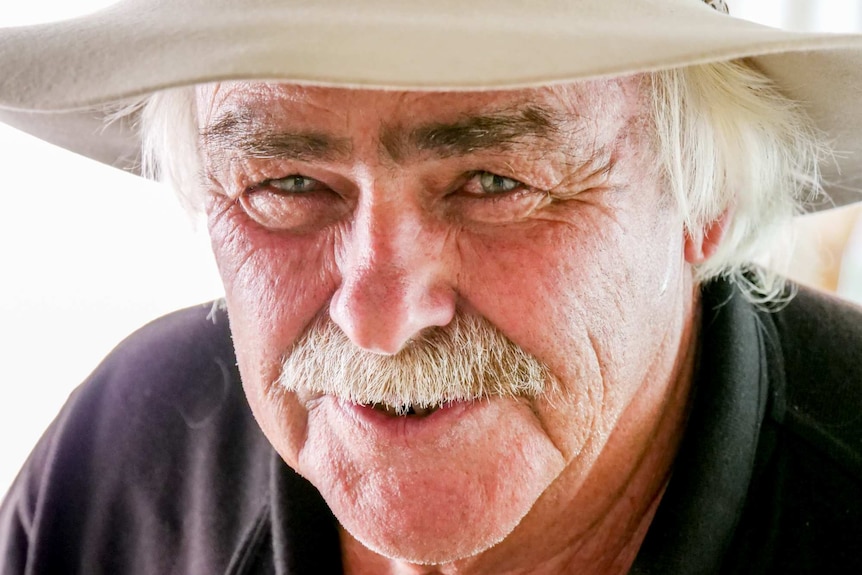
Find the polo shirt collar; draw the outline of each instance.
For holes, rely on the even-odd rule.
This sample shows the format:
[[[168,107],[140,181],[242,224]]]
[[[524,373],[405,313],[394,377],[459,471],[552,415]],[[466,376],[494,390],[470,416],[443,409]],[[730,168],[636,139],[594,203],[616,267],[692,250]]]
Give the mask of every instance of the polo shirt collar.
[[[701,574],[717,572],[730,545],[745,502],[752,476],[760,431],[766,409],[769,387],[764,334],[758,312],[730,282],[721,279],[705,286],[702,295],[703,318],[699,361],[690,416],[669,484],[631,572],[635,574]]]

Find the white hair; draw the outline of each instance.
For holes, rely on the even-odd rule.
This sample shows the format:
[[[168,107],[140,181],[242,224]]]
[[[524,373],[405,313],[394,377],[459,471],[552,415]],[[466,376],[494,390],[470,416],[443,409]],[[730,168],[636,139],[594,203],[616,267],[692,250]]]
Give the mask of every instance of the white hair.
[[[729,211],[723,239],[714,254],[696,268],[696,279],[702,282],[723,275],[737,281],[751,299],[766,302],[780,296],[784,281],[776,271],[786,266],[790,253],[791,241],[778,246],[774,240],[782,235],[792,239],[791,219],[803,211],[804,205],[822,193],[819,165],[830,157],[829,149],[800,103],[785,97],[773,82],[748,61],[738,60],[658,72],[649,76],[655,130],[667,188],[675,200],[687,230],[702,230]],[[768,267],[753,266],[758,259]]]
[[[696,281],[703,282],[721,275],[738,282],[751,299],[766,302],[779,296],[784,284],[779,274],[769,269],[780,268],[783,254],[775,252],[775,238],[782,233],[790,234],[791,218],[802,211],[802,206],[821,192],[819,166],[829,152],[801,104],[784,96],[769,78],[745,59],[655,72],[644,76],[645,99],[650,105],[656,145],[669,197],[674,199],[688,231],[702,230],[728,212],[723,240],[714,254],[696,268]],[[127,110],[141,108],[142,171],[148,177],[170,183],[190,209],[200,209],[207,186],[200,157],[194,87],[187,87],[157,93]],[[762,268],[751,263],[768,255],[771,268]]]

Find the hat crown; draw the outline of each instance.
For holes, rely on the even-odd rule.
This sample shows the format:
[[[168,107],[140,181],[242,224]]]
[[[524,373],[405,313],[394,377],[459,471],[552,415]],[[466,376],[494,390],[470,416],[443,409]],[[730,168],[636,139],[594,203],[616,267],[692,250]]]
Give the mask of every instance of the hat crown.
[[[71,20],[21,28],[0,29],[0,120],[56,143],[108,163],[133,169],[138,145],[132,130],[120,128],[113,139],[106,138],[101,116],[81,109],[173,87],[228,80],[270,80],[317,85],[384,89],[473,90],[526,87],[640,73],[750,56],[795,98],[811,105],[825,132],[840,134],[837,150],[862,150],[862,122],[847,121],[847,111],[858,109],[858,86],[862,84],[862,38],[779,31],[725,15],[718,0],[397,0],[125,0],[92,14]],[[849,160],[840,166],[844,173],[861,173],[859,160]]]

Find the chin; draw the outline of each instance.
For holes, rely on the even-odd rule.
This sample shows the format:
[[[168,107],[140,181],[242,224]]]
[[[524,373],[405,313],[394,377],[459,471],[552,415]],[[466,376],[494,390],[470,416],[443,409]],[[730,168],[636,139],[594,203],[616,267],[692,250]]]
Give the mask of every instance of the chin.
[[[346,527],[351,536],[368,549],[388,559],[420,565],[442,565],[468,559],[492,548],[504,540],[520,522],[520,518],[503,525],[471,525],[461,524],[447,531],[438,531],[434,529],[423,529],[408,531],[408,527],[394,529],[392,525],[379,526],[366,523],[353,530]]]
[[[450,458],[422,459],[416,456],[375,468],[366,467],[349,482],[336,474],[312,475],[313,480],[336,517],[350,535],[368,549],[387,558],[418,564],[444,564],[472,557],[493,547],[508,537],[528,514],[559,472],[558,462],[536,459],[532,466],[518,455],[531,450],[513,449],[509,452],[486,447],[485,457],[461,453]]]
[[[565,468],[567,463],[536,419],[529,405],[520,402],[503,399],[450,406],[423,416],[393,417],[372,408],[348,405],[338,400],[322,401],[309,415],[306,439],[297,462],[300,473],[313,483],[345,530],[366,548],[387,558],[419,564],[442,564],[468,558],[494,547],[512,533]]]

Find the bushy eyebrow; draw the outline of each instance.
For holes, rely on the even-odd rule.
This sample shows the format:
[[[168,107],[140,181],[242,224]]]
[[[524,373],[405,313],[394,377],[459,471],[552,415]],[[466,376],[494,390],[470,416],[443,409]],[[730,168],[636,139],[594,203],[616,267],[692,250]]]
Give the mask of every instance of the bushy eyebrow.
[[[263,159],[284,158],[306,161],[331,161],[349,158],[352,151],[352,145],[349,139],[335,137],[326,133],[310,131],[302,132],[274,132],[263,127],[263,123],[249,111],[236,112],[226,111],[218,116],[200,132],[201,141],[207,149],[216,152],[234,151],[246,156]]]
[[[466,155],[482,151],[507,151],[517,145],[540,140],[561,141],[563,120],[555,113],[535,104],[524,107],[465,117],[449,123],[440,122],[410,127],[399,125],[384,125],[380,133],[380,154],[398,163],[418,154],[430,154],[442,158]],[[333,161],[349,159],[353,149],[350,139],[313,131],[273,131],[249,110],[224,112],[200,131],[202,144],[212,153],[236,152],[249,157],[266,159],[283,158],[304,161]]]
[[[381,145],[392,159],[398,160],[419,152],[425,152],[441,157],[467,155],[478,151],[493,150],[506,151],[518,144],[524,144],[538,139],[555,141],[561,140],[563,120],[546,108],[534,105],[486,114],[469,116],[451,123],[435,123],[406,130],[399,127],[386,127],[381,134]]]

